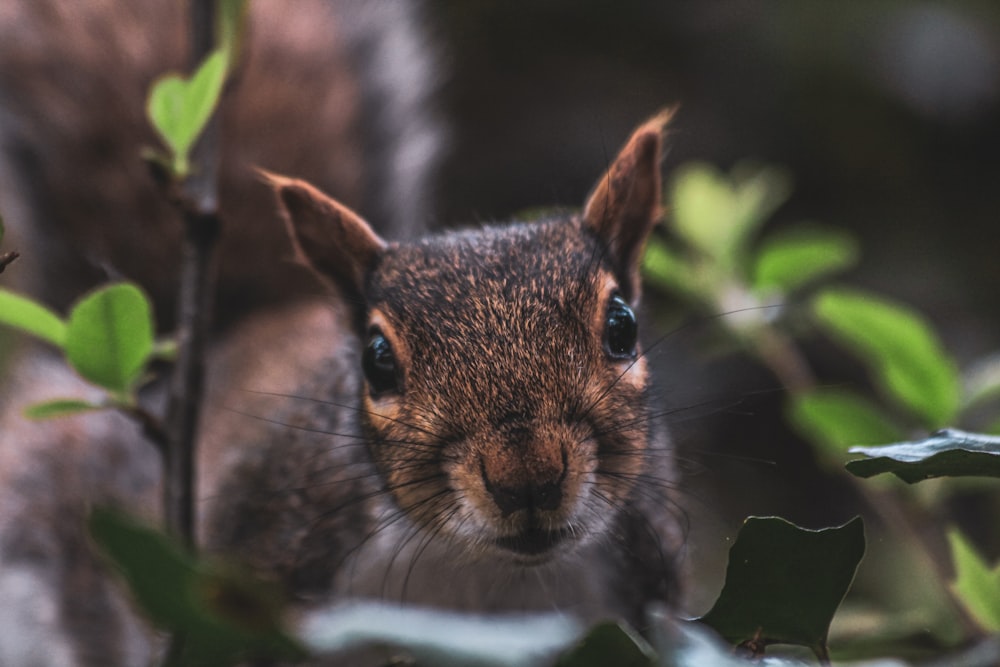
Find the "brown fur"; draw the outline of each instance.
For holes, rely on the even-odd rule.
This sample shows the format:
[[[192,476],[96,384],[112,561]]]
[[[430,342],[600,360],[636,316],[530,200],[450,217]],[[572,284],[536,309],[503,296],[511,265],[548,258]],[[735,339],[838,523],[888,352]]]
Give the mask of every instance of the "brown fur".
[[[241,554],[261,571],[277,574],[299,597],[377,596],[454,608],[518,610],[566,606],[589,618],[621,614],[641,624],[641,611],[650,601],[674,602],[678,537],[669,489],[673,480],[667,445],[646,404],[647,374],[641,351],[628,358],[610,358],[603,343],[608,300],[633,278],[643,242],[658,216],[659,139],[667,114],[639,129],[595,189],[582,216],[539,223],[448,233],[412,243],[386,244],[357,216],[300,181],[271,177],[302,260],[350,300],[347,310],[361,309],[364,317],[330,322],[322,331],[287,325],[281,335],[330,346],[308,355],[299,385],[254,399],[251,411],[269,421],[248,444],[221,427],[210,429],[207,449],[237,447],[219,496],[209,509],[207,534],[214,549]],[[359,376],[361,348],[376,332],[390,342],[398,369],[395,389],[377,392]],[[587,571],[592,590],[554,588],[549,596],[530,590],[530,572],[557,579]],[[239,386],[267,388],[272,377],[251,372]],[[240,351],[240,359],[267,355],[268,343],[254,351]],[[247,402],[232,391],[224,401]],[[638,301],[638,286],[632,283],[629,298]],[[435,577],[448,576],[448,584],[433,585]]]

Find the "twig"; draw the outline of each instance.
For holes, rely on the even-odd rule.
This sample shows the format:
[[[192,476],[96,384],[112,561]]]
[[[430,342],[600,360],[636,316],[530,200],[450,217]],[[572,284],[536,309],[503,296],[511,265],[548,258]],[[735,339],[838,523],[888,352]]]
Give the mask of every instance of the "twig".
[[[167,438],[164,461],[164,510],[167,529],[190,546],[194,545],[195,438],[203,390],[204,359],[212,302],[212,260],[220,228],[217,203],[218,121],[212,118],[192,154],[192,175],[182,184],[178,202],[182,211],[185,228],[178,313],[178,354],[171,381],[165,429]],[[192,61],[197,66],[212,49],[214,37],[215,2],[211,0],[191,0]]]
[[[180,187],[175,200],[183,214],[184,234],[178,314],[177,357],[170,383],[165,432],[163,494],[165,526],[169,532],[193,549],[195,544],[196,434],[203,392],[204,356],[208,336],[214,284],[212,268],[214,251],[220,231],[217,200],[218,146],[218,121],[216,112],[205,129],[191,157],[192,174]],[[215,0],[191,0],[192,63],[195,68],[214,47]],[[171,666],[179,664],[184,653],[185,635],[175,632],[171,638],[165,664]]]
[[[11,251],[6,253],[0,254],[0,273],[3,273],[6,268],[12,263],[20,256],[18,252],[14,251]]]
[[[788,337],[774,327],[766,326],[754,332],[752,343],[758,356],[775,375],[787,392],[792,395],[804,393],[815,388],[816,380],[808,364]]]

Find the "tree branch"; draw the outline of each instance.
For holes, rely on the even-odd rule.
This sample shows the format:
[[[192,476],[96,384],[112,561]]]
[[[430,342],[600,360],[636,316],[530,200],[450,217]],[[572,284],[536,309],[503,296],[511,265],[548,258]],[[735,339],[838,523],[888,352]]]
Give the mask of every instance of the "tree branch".
[[[184,220],[184,240],[178,313],[178,355],[171,379],[165,428],[167,443],[164,460],[164,509],[166,529],[190,546],[195,545],[194,492],[196,487],[195,444],[203,390],[204,358],[212,308],[214,251],[221,227],[218,211],[217,191],[218,155],[218,119],[214,116],[207,126],[192,154],[192,174],[181,186],[178,201]],[[196,67],[212,49],[214,41],[215,0],[192,0],[191,9],[192,62]]]

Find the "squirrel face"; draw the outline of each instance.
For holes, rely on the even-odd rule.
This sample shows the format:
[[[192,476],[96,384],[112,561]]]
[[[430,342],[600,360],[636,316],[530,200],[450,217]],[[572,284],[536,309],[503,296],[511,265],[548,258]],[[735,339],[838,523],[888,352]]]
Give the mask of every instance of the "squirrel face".
[[[368,450],[399,510],[431,533],[461,544],[468,554],[497,554],[525,563],[544,562],[604,533],[631,496],[647,465],[646,367],[637,342],[638,263],[644,241],[659,215],[661,135],[671,113],[666,111],[639,127],[595,188],[579,216],[539,223],[448,233],[408,244],[386,244],[354,213],[300,181],[270,175],[299,257],[354,308],[361,344],[358,363],[365,380],[359,408]]]
[[[388,247],[367,287],[368,314],[366,347],[362,358],[367,384],[363,405],[370,449],[400,508],[419,522],[484,550],[497,548],[522,560],[539,558],[598,532],[630,491],[630,481],[641,472],[646,426],[643,410],[646,372],[637,347],[635,318],[604,256],[601,242],[583,229],[579,219],[458,234],[411,245]]]

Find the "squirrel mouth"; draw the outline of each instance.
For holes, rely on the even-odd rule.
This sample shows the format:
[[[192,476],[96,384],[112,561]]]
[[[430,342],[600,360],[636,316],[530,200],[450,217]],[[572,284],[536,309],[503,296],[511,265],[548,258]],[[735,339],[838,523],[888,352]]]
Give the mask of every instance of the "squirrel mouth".
[[[516,555],[531,561],[542,561],[559,545],[572,537],[572,532],[565,528],[554,530],[547,530],[535,527],[529,527],[517,534],[495,538],[495,544],[505,550],[512,552]]]

